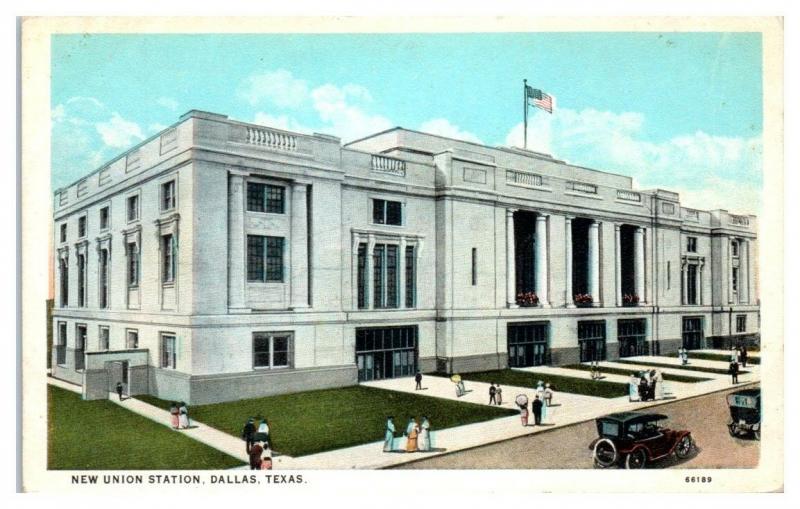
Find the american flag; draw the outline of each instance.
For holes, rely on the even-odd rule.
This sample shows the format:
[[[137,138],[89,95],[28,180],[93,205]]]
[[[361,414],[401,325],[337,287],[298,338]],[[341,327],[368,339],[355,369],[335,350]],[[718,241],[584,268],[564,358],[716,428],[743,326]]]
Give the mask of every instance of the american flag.
[[[554,97],[550,96],[539,89],[535,89],[527,85],[527,97],[533,100],[532,105],[544,110],[552,114],[555,103]]]

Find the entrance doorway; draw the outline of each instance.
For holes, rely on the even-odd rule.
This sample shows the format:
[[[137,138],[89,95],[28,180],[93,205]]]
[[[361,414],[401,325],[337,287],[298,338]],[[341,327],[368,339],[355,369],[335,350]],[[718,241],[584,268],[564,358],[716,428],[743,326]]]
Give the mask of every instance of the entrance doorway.
[[[682,343],[684,349],[691,350],[703,348],[704,337],[703,326],[703,321],[702,317],[683,317],[682,338]]]
[[[109,392],[115,393],[116,389],[117,383],[121,383],[123,387],[123,394],[129,394],[129,384],[130,370],[129,361],[125,360],[116,360],[106,362],[106,371],[108,374],[108,388]]]
[[[646,341],[646,324],[644,319],[622,319],[618,321],[618,331],[619,357],[626,357],[648,355],[649,353],[648,345]]]
[[[546,365],[550,363],[548,346],[549,322],[541,322],[537,323],[509,324],[507,330],[508,356],[509,367],[524,367]]]
[[[366,381],[411,376],[416,373],[418,360],[417,326],[400,326],[381,328],[362,328],[356,329],[356,362],[358,370],[358,381]]]
[[[605,321],[583,321],[578,323],[578,342],[580,350],[580,362],[586,362],[597,361],[606,359],[606,340]]]

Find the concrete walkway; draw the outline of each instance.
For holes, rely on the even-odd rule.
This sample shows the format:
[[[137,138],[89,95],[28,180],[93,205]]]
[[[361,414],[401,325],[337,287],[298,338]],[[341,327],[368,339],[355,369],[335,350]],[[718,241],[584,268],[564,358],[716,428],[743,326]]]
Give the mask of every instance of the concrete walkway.
[[[513,416],[441,430],[436,429],[436,422],[431,422],[434,451],[425,453],[383,452],[382,429],[375,429],[376,442],[300,457],[281,455],[272,458],[275,470],[330,469],[374,469],[390,467],[419,459],[484,445],[587,421],[608,413],[645,409],[665,401],[629,402],[627,397],[603,398],[560,392],[556,392],[547,425],[522,427],[519,416]],[[414,378],[402,378],[365,383],[364,385],[386,389],[484,405],[488,404],[488,383],[465,381],[467,394],[460,398],[456,397],[454,384],[447,378],[425,375],[423,381],[424,391],[414,391]],[[177,431],[248,463],[243,440],[192,420],[192,429]],[[675,394],[670,400],[687,398],[731,388],[728,375],[709,375],[710,381],[691,384],[670,383]],[[171,426],[169,413],[139,400],[130,399],[119,402],[114,395],[110,401],[166,426]],[[516,394],[525,393],[531,401],[535,392],[533,388],[503,386],[503,408],[514,408]],[[536,367],[536,371],[544,371],[563,376],[588,377],[588,372],[552,367]],[[48,377],[48,383],[80,393],[80,387]],[[636,358],[646,364],[647,359],[658,363],[669,358],[650,358]],[[606,375],[608,381],[616,381],[616,377],[628,378],[621,375]],[[400,421],[397,426],[399,431],[405,423]],[[756,370],[752,381],[758,381]]]
[[[726,355],[730,355],[730,349],[724,350],[726,349],[702,349],[698,350],[694,350],[690,351],[690,357],[692,352],[705,353],[709,354]],[[748,351],[748,358],[760,358],[760,351],[758,352]]]
[[[682,368],[682,362],[676,357],[668,356],[635,356],[625,358],[626,361],[633,361],[644,364],[649,362],[653,363],[668,364],[677,368]],[[688,367],[709,368],[727,370],[729,366],[729,361],[718,361],[693,358],[689,352]],[[746,370],[750,371],[752,366],[747,366]],[[757,368],[759,366],[753,365]]]

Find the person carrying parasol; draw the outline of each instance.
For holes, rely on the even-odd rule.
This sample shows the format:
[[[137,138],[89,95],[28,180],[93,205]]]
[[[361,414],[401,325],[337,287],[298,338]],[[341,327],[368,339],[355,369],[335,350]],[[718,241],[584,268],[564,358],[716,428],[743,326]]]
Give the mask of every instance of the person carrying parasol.
[[[520,415],[522,426],[524,427],[528,425],[528,419],[529,415],[528,408],[528,397],[524,394],[519,394],[515,399],[515,403],[520,409]]]

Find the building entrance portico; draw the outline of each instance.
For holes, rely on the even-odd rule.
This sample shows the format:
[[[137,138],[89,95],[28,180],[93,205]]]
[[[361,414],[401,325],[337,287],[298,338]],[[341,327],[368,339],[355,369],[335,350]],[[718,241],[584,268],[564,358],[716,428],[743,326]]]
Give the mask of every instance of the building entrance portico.
[[[87,400],[106,399],[110,393],[116,392],[117,383],[122,383],[123,393],[129,396],[141,394],[148,394],[149,383],[148,356],[148,350],[142,349],[134,349],[132,350],[114,350],[94,352],[86,352],[86,365],[83,378],[83,398]]]

